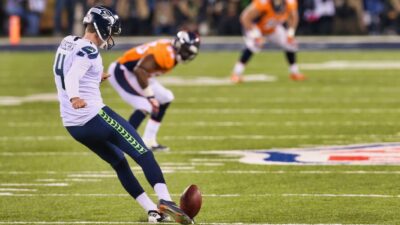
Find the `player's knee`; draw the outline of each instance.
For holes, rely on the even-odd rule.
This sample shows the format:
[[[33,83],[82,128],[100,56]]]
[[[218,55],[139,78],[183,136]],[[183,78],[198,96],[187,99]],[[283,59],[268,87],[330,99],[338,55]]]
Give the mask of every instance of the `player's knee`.
[[[134,159],[137,164],[142,167],[150,162],[155,161],[156,161],[154,155],[152,151],[148,150],[148,151],[143,154],[142,154]]]
[[[175,97],[172,91],[168,90],[166,93],[166,98],[167,102],[164,103],[169,103],[173,101],[175,98]]]
[[[172,102],[175,98],[173,92],[170,90],[166,90],[163,94],[163,95],[159,97],[159,102],[162,104],[164,104]]]
[[[117,171],[122,168],[128,166],[129,168],[128,162],[125,157],[121,157],[116,160],[114,160],[110,162],[109,161],[110,165],[115,169],[113,170],[117,170]]]
[[[139,107],[136,107],[136,110],[138,110],[144,113],[145,115],[153,113],[152,112],[152,108],[150,104],[145,104],[147,105],[143,105]]]

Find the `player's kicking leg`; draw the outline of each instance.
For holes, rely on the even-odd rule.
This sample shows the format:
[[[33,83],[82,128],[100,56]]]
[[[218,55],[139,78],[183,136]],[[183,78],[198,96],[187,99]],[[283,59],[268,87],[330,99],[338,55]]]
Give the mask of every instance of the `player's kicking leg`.
[[[298,48],[297,44],[294,39],[292,39],[288,38],[287,32],[285,28],[284,27],[280,25],[281,26],[277,26],[274,32],[268,36],[268,40],[273,43],[284,49],[285,53],[286,59],[289,65],[290,78],[293,80],[297,81],[301,81],[306,79],[306,77],[301,73],[297,64],[296,53],[297,55]]]
[[[98,114],[111,126],[118,131],[111,140],[111,142],[126,153],[141,167],[147,180],[153,188],[157,195],[160,202],[173,202],[169,192],[161,170],[154,157],[153,153],[146,148],[143,141],[136,132],[134,128],[127,123],[124,119],[107,107]],[[193,222],[180,208],[169,211],[163,211],[171,216],[178,222],[184,224],[189,224]]]
[[[146,148],[143,142],[132,126],[120,116],[107,107],[104,107],[95,117],[83,126],[66,127],[70,134],[78,141],[85,145],[110,164],[116,172],[121,183],[127,192],[147,211],[150,222],[156,222],[165,221],[166,217],[162,213],[158,211],[158,207],[153,202],[144,191],[140,184],[133,174],[125,157],[123,151],[135,160],[137,164],[141,166],[148,181],[154,189],[157,195],[160,200],[172,201],[161,170],[153,155],[153,153]],[[181,223],[186,223],[189,221],[182,221]]]

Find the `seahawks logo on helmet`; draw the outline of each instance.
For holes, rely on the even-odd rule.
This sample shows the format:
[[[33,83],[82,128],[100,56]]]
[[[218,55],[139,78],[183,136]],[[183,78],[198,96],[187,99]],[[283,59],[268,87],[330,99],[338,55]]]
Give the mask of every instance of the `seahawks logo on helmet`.
[[[102,6],[97,6],[91,8],[87,13],[83,20],[83,25],[92,24],[96,28],[96,32],[103,43],[100,47],[104,49],[111,49],[115,45],[114,41],[112,37],[114,35],[119,35],[121,32],[121,27],[119,17],[106,7]]]
[[[200,39],[198,35],[196,33],[192,32],[185,31],[181,31],[179,32],[178,32],[173,42],[173,46],[177,54],[177,61],[180,62],[187,62],[193,60],[197,55],[199,51],[200,43]]]

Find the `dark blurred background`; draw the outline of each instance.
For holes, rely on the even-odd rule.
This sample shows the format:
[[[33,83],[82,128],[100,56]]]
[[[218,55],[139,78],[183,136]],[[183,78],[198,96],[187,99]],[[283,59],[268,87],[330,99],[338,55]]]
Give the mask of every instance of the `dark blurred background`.
[[[10,16],[15,15],[20,17],[22,36],[61,36],[72,33],[78,34],[82,32],[82,18],[87,9],[96,4],[103,4],[115,9],[121,18],[123,27],[123,35],[171,35],[180,29],[188,29],[197,31],[202,35],[241,35],[241,27],[239,21],[239,14],[252,0],[101,0],[2,0],[0,4],[0,36],[8,36],[9,20]],[[301,21],[297,33],[301,35],[365,35],[370,34],[377,35],[400,34],[400,0],[298,0]]]

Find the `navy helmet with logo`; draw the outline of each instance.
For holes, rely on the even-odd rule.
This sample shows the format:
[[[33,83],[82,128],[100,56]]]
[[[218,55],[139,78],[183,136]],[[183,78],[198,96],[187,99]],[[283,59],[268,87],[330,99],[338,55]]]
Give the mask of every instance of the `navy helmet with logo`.
[[[286,0],[271,0],[271,3],[273,8],[276,13],[280,13],[284,12],[284,11],[286,8]]]
[[[177,54],[177,61],[180,62],[187,62],[193,60],[197,55],[199,51],[200,43],[200,39],[199,35],[193,32],[185,31],[179,31],[173,41],[173,46]]]
[[[97,34],[102,41],[101,48],[106,49],[110,49],[115,45],[114,41],[112,37],[114,35],[119,35],[121,32],[121,26],[119,18],[117,14],[116,14],[110,9],[104,6],[97,6],[90,8],[83,20],[83,24],[85,25],[89,24],[93,24]]]

